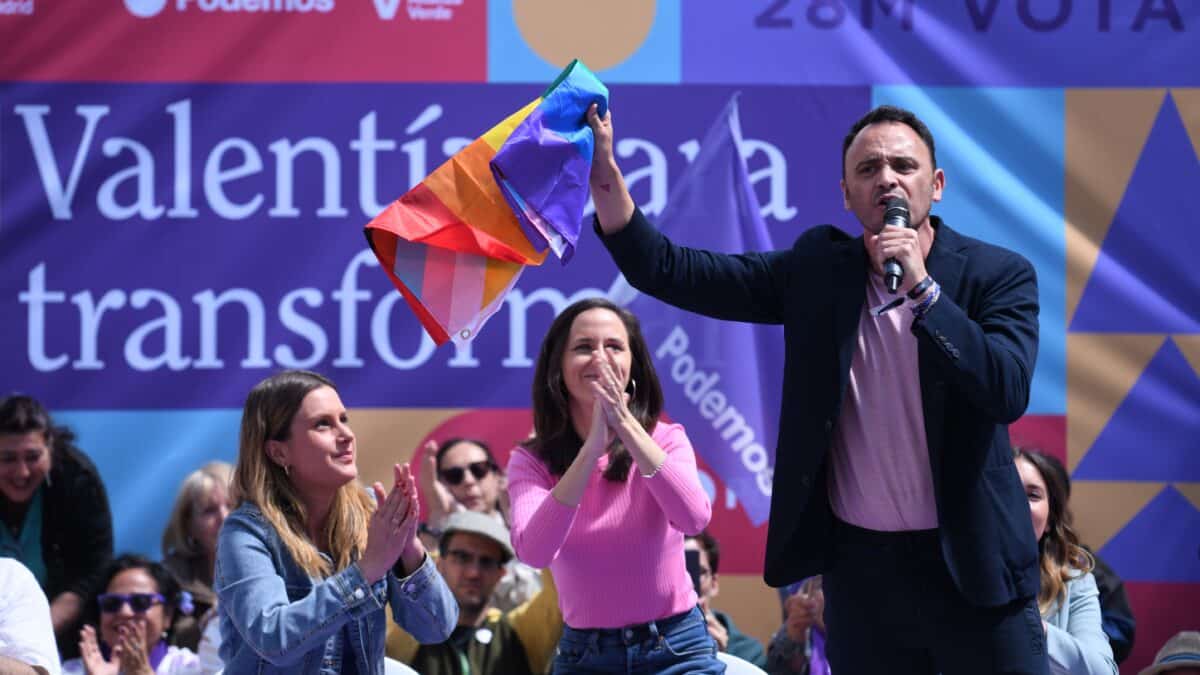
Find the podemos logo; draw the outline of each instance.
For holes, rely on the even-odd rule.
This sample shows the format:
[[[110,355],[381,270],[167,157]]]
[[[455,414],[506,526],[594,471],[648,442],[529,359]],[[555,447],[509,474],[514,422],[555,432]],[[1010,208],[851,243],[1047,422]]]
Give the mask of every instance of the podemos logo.
[[[34,12],[34,0],[0,0],[0,15],[32,15]]]
[[[141,18],[146,18],[154,16],[161,12],[166,3],[166,0],[124,0],[127,9],[134,15]]]
[[[177,12],[185,12],[192,8],[205,12],[243,13],[250,12],[277,13],[291,12],[298,13],[318,12],[325,13],[334,10],[335,0],[173,0]],[[168,0],[123,0],[127,8],[133,15],[142,18],[148,18],[158,15],[166,8]]]

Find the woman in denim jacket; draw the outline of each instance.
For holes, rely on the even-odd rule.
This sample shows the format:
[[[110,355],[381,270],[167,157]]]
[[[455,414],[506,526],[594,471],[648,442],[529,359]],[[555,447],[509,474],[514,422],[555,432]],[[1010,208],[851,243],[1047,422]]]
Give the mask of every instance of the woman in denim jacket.
[[[286,371],[261,381],[248,395],[244,409],[231,496],[239,506],[225,521],[219,537],[215,582],[223,640],[219,651],[227,673],[272,673],[381,675],[384,671],[385,605],[390,605],[395,622],[423,643],[437,643],[448,639],[457,622],[457,603],[417,538],[419,511],[414,480],[407,466],[395,465],[395,486],[389,495],[380,483],[373,484],[374,499],[357,484],[355,438],[334,384],[322,376],[307,371]]]

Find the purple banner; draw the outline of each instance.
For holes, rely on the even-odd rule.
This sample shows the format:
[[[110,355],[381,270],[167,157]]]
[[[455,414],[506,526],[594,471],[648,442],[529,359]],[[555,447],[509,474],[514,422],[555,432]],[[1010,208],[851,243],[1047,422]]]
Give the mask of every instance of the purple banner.
[[[695,449],[737,495],[750,521],[757,526],[765,522],[769,514],[783,362],[782,332],[779,327],[717,321],[681,310],[636,292],[622,280],[614,285],[612,296],[639,315],[674,418],[685,425]],[[671,192],[667,207],[658,219],[661,230],[677,243],[725,252],[763,251],[775,248],[762,218],[741,150],[743,144],[736,97],[730,100],[701,142],[698,153]]]
[[[16,85],[7,86],[0,100],[0,251],[0,311],[13,319],[0,341],[0,365],[10,389],[35,393],[55,409],[239,407],[248,388],[271,371],[285,367],[311,367],[337,377],[353,406],[436,407],[522,407],[528,405],[528,382],[539,342],[554,313],[579,296],[606,292],[616,276],[615,266],[589,233],[571,264],[531,268],[480,337],[468,347],[435,349],[365,247],[362,224],[486,127],[537,94],[536,87],[483,85]],[[787,242],[813,222],[846,222],[837,190],[840,134],[869,105],[869,90],[751,87],[742,95],[751,177],[775,241]],[[662,211],[670,185],[694,154],[697,140],[732,91],[724,87],[630,87],[613,97],[619,154],[640,205],[651,215]]]
[[[1200,38],[1200,3],[1174,0],[944,0],[937,2],[910,0],[753,0],[746,2],[695,0],[683,4],[683,83],[783,83],[813,85],[893,85],[1035,87],[1154,86],[1195,86],[1200,83]]]

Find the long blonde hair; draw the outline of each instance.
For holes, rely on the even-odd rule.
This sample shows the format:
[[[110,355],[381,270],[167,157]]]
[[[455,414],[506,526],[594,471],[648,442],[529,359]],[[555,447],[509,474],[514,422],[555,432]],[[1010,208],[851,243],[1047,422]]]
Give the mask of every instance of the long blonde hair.
[[[191,534],[192,522],[201,501],[218,485],[228,492],[230,488],[233,466],[224,461],[213,461],[190,473],[181,484],[167,526],[164,531],[161,544],[164,559],[174,562],[172,571],[185,583],[197,580],[211,586],[213,573],[204,553]]]
[[[320,556],[318,546],[308,536],[306,508],[300,496],[284,469],[268,457],[266,447],[268,440],[288,441],[291,424],[304,399],[311,391],[324,387],[337,388],[327,377],[309,371],[287,370],[267,378],[252,389],[245,402],[240,432],[238,461],[234,471],[231,496],[237,506],[247,502],[255,504],[276,531],[295,562],[311,576],[327,576],[346,567],[360,556],[366,545],[368,520],[374,508],[373,502],[357,481],[349,481],[336,492],[319,544],[333,560],[333,566]]]
[[[1038,598],[1040,612],[1045,616],[1065,595],[1067,582],[1092,570],[1094,566],[1093,558],[1080,544],[1078,536],[1073,527],[1073,518],[1068,503],[1068,478],[1065,468],[1056,467],[1049,456],[1033,450],[1018,447],[1014,449],[1014,459],[1026,460],[1039,472],[1047,488],[1048,516],[1045,531],[1039,542],[1040,588]]]

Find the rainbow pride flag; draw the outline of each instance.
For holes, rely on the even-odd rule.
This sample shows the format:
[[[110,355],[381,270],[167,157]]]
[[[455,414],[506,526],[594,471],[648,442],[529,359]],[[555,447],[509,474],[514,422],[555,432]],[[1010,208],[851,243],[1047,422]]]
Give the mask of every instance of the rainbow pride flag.
[[[526,234],[540,252],[548,247],[565,263],[569,261],[578,239],[588,194],[588,180],[593,152],[593,135],[586,123],[586,111],[594,101],[600,104],[600,115],[605,114],[607,107],[607,88],[577,59],[563,71],[542,95],[538,107],[520,123],[490,163],[495,178]]]
[[[480,136],[386,208],[365,226],[366,239],[386,272],[436,344],[473,340],[488,318],[497,311],[526,265],[541,265],[550,249],[566,263],[577,241],[587,198],[593,139],[584,114],[593,101],[607,109],[607,89],[579,61],[572,62],[540,96]]]

